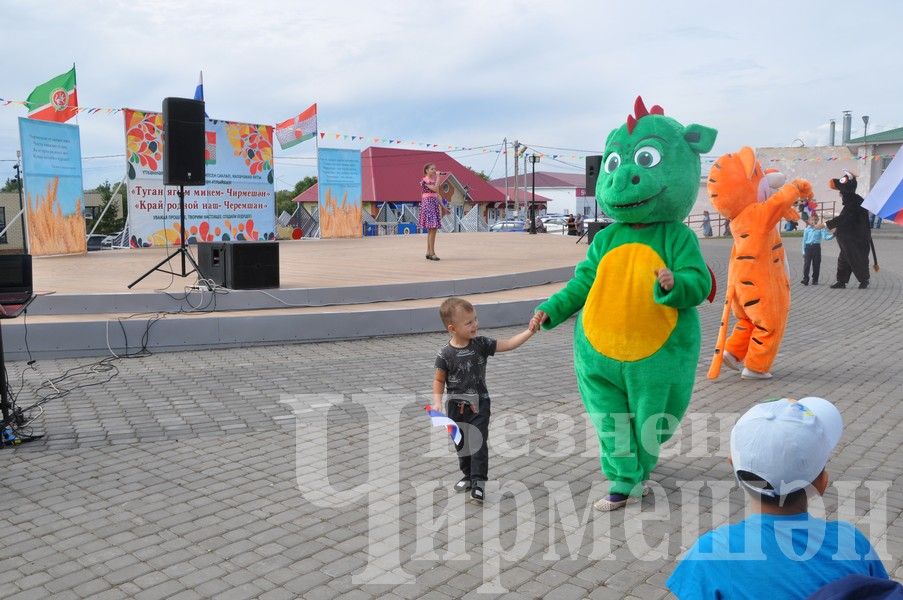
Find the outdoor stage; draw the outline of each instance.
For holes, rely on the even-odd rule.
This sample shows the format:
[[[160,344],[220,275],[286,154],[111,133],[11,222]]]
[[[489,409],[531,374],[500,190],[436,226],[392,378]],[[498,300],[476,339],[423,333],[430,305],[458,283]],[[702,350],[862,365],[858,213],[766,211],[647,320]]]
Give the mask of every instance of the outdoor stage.
[[[379,236],[354,239],[280,241],[280,288],[263,290],[190,290],[198,275],[181,278],[155,272],[130,290],[126,286],[169,253],[167,249],[106,250],[79,256],[40,257],[34,259],[34,288],[37,296],[26,317],[4,322],[3,334],[7,359],[40,358],[132,353],[143,347],[156,351],[330,340],[435,331],[442,329],[436,310],[441,299],[453,295],[468,296],[478,307],[483,328],[526,323],[537,303],[555,291],[573,274],[574,265],[586,255],[586,243],[575,244],[576,238],[554,234],[532,235],[517,233],[440,233],[437,243],[438,262],[425,260],[425,236]],[[180,270],[179,258],[172,259],[172,271]]]

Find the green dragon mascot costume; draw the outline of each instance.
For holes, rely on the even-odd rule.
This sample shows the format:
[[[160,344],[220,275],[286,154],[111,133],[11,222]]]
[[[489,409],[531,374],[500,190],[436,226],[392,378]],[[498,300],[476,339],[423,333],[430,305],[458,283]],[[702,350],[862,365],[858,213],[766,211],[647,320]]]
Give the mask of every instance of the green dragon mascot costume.
[[[596,235],[585,257],[566,286],[538,307],[536,316],[545,329],[555,327],[579,311],[574,333],[574,359],[579,391],[599,439],[602,471],[609,481],[609,495],[593,505],[599,510],[614,510],[648,491],[643,486],[657,462],[661,444],[674,435],[690,401],[700,349],[700,325],[696,308],[712,291],[713,278],[703,259],[695,233],[682,223],[692,208],[700,185],[700,155],[712,149],[717,133],[715,129],[695,124],[685,126],[665,115],[659,105],[647,110],[640,96],[625,124],[608,134],[595,195],[605,213],[617,221]]]

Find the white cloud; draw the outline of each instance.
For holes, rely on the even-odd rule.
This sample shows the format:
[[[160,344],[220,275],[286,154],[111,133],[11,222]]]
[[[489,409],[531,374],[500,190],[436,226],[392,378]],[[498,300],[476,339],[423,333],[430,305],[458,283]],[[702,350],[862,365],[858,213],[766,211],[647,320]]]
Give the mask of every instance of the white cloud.
[[[85,3],[3,2],[4,77],[0,97],[22,99],[39,83],[77,63],[80,101],[84,106],[158,108],[164,96],[192,94],[199,70],[203,69],[208,113],[215,117],[273,124],[318,101],[321,130],[460,145],[479,145],[516,137],[538,144],[591,150],[600,147],[608,131],[625,120],[637,93],[683,122],[698,122],[720,129],[714,154],[745,145],[788,145],[796,136],[816,144],[829,118],[840,119],[840,110],[853,109],[856,122],[863,111],[888,128],[903,125],[897,106],[901,84],[866,56],[896,55],[893,43],[903,7],[886,1],[873,8],[860,52],[843,43],[831,15],[845,5],[837,0],[822,3],[816,15],[807,7],[769,1],[752,8],[707,0],[694,6],[636,3],[630,6],[585,0],[560,2],[468,1],[448,2],[404,0],[378,3],[344,0],[329,2],[147,1],[126,3],[104,0]],[[85,115],[80,118],[85,157],[123,152],[121,116]],[[0,106],[0,159],[15,157],[18,108]],[[114,159],[86,160],[86,184],[120,177],[122,165]],[[280,181],[305,171],[298,161],[282,161]],[[494,157],[476,156],[474,162],[488,170]],[[312,153],[301,146],[290,155]]]

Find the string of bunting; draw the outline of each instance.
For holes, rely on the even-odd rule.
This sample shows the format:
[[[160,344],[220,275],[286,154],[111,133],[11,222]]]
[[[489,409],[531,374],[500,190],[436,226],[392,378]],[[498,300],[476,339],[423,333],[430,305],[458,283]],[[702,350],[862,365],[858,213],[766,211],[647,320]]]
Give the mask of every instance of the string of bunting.
[[[403,144],[417,146],[438,151],[462,151],[479,150],[483,153],[502,153],[503,149],[493,148],[429,143],[405,140],[398,138],[388,138],[320,131],[318,133],[321,140],[329,140],[390,145],[398,145]],[[774,163],[825,162],[843,160],[849,160],[839,157],[818,157],[772,158],[766,159],[761,162]],[[584,159],[588,156],[601,154],[601,152],[573,153],[545,153],[536,151],[535,154],[541,158],[548,157],[552,159]],[[99,114],[114,114],[119,113],[124,109],[118,108],[108,108],[79,106],[74,109],[80,114],[94,115]],[[872,160],[892,159],[896,154],[875,154],[853,157],[849,159],[865,161]],[[5,106],[15,105],[26,107],[28,102],[21,100],[0,98],[0,105]],[[702,162],[711,163],[717,160],[719,156],[701,156]]]
[[[848,158],[836,157],[815,157],[777,158],[757,159],[761,162],[768,163],[821,162],[826,162],[844,160],[857,160],[864,161],[868,160],[877,161],[883,159],[892,159],[896,154],[872,154],[874,155],[852,156]],[[536,153],[541,157],[550,157],[554,159],[563,158],[579,159],[594,155],[589,153],[585,154],[546,154]],[[705,163],[713,163],[721,157],[717,156],[701,156],[701,161]],[[602,154],[600,152],[595,155]]]
[[[417,142],[413,141],[405,141],[399,138],[385,138],[337,133],[331,133],[319,131],[320,139],[330,139],[362,142],[371,140],[375,144],[397,145],[401,144],[414,145],[426,148],[447,151],[455,151],[480,149],[484,152],[497,152],[501,151],[487,148],[478,148],[471,146],[464,146]],[[80,114],[87,114],[92,115],[100,113],[107,114],[113,114],[121,112],[122,108],[106,108],[78,106],[74,109]],[[27,107],[27,101],[0,98],[0,105],[5,106],[13,105]]]
[[[481,150],[484,152],[493,152],[497,153],[501,151],[497,149],[476,147],[472,146],[462,146],[420,142],[414,141],[403,140],[399,138],[386,138],[361,135],[355,135],[331,132],[319,131],[319,136],[321,140],[349,141],[354,142],[393,145],[405,144],[423,147],[427,149],[432,149],[445,151],[452,150]]]
[[[107,114],[115,114],[121,112],[122,108],[107,108],[95,107],[77,106],[73,108],[77,113],[92,114],[96,114],[100,113]],[[0,105],[7,106],[13,105],[27,107],[27,102],[22,100],[6,99],[0,97]]]

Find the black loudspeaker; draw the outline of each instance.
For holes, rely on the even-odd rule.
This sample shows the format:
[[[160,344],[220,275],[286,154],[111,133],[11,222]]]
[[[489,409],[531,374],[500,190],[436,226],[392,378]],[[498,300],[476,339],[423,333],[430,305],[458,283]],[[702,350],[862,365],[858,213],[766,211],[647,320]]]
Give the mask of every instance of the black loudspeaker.
[[[601,166],[603,156],[599,155],[592,155],[585,158],[586,164],[585,177],[586,175],[585,186],[585,195],[588,197],[595,197],[595,189]]]
[[[230,241],[198,243],[198,262],[202,276],[225,288],[240,290],[247,289],[279,288],[279,244],[275,242],[263,242]]]
[[[227,247],[226,270],[226,279],[227,287],[234,289],[252,289],[279,288],[279,244],[275,242],[229,242]]]
[[[219,286],[226,287],[225,274],[225,252],[224,243],[220,242],[200,242],[197,244],[198,260],[198,265],[201,277],[208,279]]]
[[[600,222],[592,221],[586,221],[587,230],[587,234],[588,242],[591,244],[596,234],[603,229],[604,223]]]
[[[205,106],[203,101],[171,97],[163,100],[164,141],[163,162],[163,171],[164,185],[201,186],[205,184]]]

